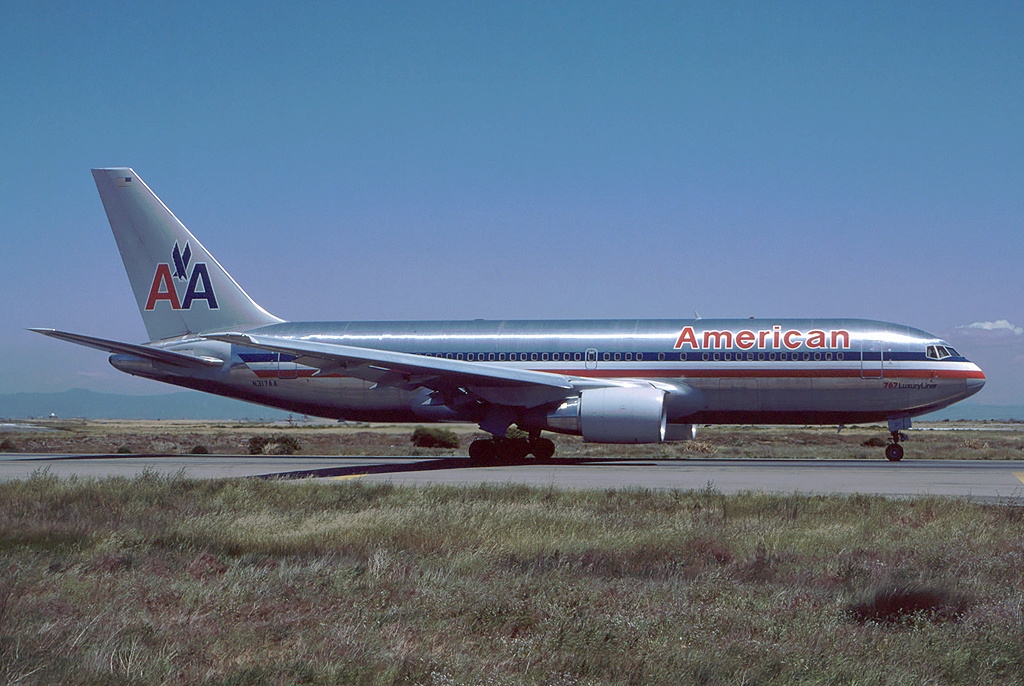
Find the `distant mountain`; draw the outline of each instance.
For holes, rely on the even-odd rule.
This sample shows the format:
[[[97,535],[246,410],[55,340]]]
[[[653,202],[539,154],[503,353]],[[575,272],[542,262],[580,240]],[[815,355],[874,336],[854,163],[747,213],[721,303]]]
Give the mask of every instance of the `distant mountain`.
[[[168,394],[143,396],[98,393],[81,388],[58,393],[28,393],[0,394],[0,418],[17,419],[48,417],[52,413],[62,418],[109,419],[181,419],[280,420],[290,417],[287,412],[195,391],[185,391]],[[960,403],[947,409],[921,417],[921,421],[964,420],[1024,420],[1024,406],[1013,406]]]
[[[286,419],[290,413],[266,407],[194,391],[185,391],[168,394],[142,396],[100,393],[82,389],[75,389],[57,393],[26,393],[0,394],[0,418],[16,419],[49,417],[51,413],[61,418],[108,419],[188,419],[273,420]]]

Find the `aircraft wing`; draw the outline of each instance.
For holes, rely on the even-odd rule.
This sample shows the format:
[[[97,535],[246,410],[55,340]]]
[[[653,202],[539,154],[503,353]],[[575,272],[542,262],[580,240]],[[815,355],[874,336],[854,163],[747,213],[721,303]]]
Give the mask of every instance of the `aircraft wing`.
[[[317,374],[337,373],[374,382],[378,386],[387,386],[410,390],[421,387],[443,392],[464,389],[487,401],[505,405],[532,407],[564,398],[574,392],[574,386],[568,377],[559,374],[509,368],[485,363],[446,359],[429,356],[297,339],[236,333],[207,334],[202,337],[236,345],[294,355],[297,363],[318,368]]]
[[[203,357],[170,351],[143,345],[133,344],[82,335],[45,328],[30,328],[29,330],[41,334],[80,345],[108,352],[119,354],[126,354],[148,359],[176,366],[190,368],[214,367],[223,365],[223,360],[211,357]]]

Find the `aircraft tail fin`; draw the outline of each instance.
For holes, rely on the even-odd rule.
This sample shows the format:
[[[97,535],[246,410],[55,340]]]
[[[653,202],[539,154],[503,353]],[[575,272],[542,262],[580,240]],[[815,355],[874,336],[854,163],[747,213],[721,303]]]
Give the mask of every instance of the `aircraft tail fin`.
[[[150,339],[156,340],[194,333],[250,328],[282,321],[255,303],[206,249],[130,168],[92,169],[97,187]]]

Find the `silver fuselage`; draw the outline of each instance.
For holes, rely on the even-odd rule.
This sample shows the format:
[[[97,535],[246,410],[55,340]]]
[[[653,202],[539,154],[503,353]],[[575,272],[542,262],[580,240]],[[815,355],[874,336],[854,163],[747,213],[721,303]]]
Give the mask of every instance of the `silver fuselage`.
[[[681,390],[666,396],[669,423],[771,423],[846,424],[915,416],[937,410],[978,392],[986,379],[980,369],[933,335],[907,326],[857,319],[756,319],[630,320],[367,322],[288,322],[251,329],[248,333],[467,361],[482,365],[552,372],[573,378],[575,388],[643,380]],[[364,421],[478,420],[470,411],[425,402],[424,389],[407,390],[361,378],[304,365],[293,356],[184,335],[152,346],[225,360],[224,365],[206,370],[183,370],[158,362],[114,354],[110,363],[124,371],[160,381],[315,416]]]

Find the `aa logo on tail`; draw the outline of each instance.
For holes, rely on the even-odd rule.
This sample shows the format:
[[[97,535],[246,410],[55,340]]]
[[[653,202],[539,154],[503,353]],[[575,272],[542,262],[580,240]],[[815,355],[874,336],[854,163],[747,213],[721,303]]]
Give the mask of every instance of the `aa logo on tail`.
[[[172,253],[172,261],[175,269],[172,276],[171,263],[161,263],[157,265],[145,307],[148,312],[154,310],[157,302],[163,300],[168,301],[173,310],[183,309],[188,310],[196,300],[205,300],[210,310],[219,308],[206,263],[202,262],[195,263],[189,272],[189,265],[192,255],[188,241],[182,251],[176,241]],[[183,297],[179,299],[174,279],[187,282]]]

